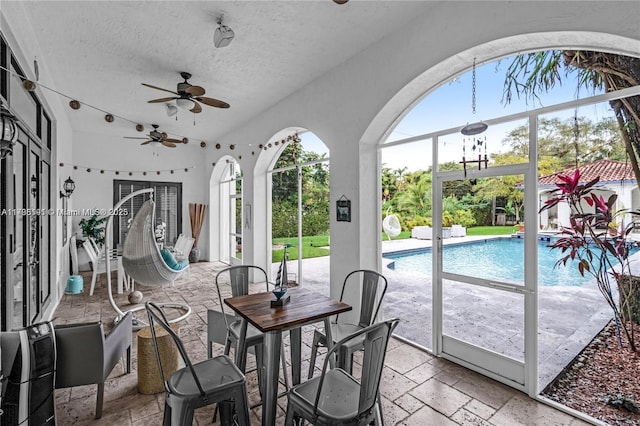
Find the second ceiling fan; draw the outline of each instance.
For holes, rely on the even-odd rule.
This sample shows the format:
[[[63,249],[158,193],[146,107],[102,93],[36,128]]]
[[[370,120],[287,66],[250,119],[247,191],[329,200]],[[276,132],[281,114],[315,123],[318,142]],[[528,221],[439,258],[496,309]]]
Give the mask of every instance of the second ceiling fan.
[[[169,90],[145,83],[142,83],[144,86],[171,93],[177,96],[172,97],[168,97],[150,100],[149,103],[163,103],[175,100],[178,107],[189,110],[194,113],[199,113],[203,110],[199,103],[218,108],[230,108],[229,104],[223,101],[213,98],[203,96],[206,92],[204,88],[190,84],[187,80],[191,78],[191,74],[187,72],[181,72],[180,74],[185,81],[178,83],[176,91]]]
[[[152,143],[159,143],[167,147],[174,148],[176,147],[176,144],[181,144],[186,143],[186,138],[182,140],[177,139],[169,138],[166,132],[158,131],[158,124],[152,124],[153,129],[147,137],[124,137],[130,139],[149,139],[141,143],[141,145],[146,145]]]

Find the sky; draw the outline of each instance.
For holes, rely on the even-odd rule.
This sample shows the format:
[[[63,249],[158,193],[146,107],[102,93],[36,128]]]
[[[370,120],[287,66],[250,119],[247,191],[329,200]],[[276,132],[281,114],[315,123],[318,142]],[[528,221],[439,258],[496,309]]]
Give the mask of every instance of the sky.
[[[394,141],[447,128],[462,127],[468,124],[569,101],[599,94],[582,88],[577,92],[577,86],[574,76],[565,77],[562,72],[562,84],[555,87],[551,93],[540,93],[540,100],[522,99],[514,98],[510,104],[505,105],[501,102],[505,75],[511,59],[507,58],[476,67],[476,114],[472,113],[472,74],[471,70],[444,84],[423,98],[402,120],[392,131],[387,141]],[[410,171],[429,168],[431,164],[431,143],[419,142],[411,144],[382,149],[382,164],[392,169],[406,168]],[[489,154],[507,150],[502,141],[509,130],[526,123],[525,119],[517,122],[493,126],[479,136],[486,139]],[[442,161],[461,161],[464,135],[457,133],[440,139],[441,145],[440,152]],[[597,105],[583,106],[578,109],[578,115],[588,117],[592,120],[597,121],[612,114],[606,102]],[[305,149],[330,155],[325,145],[311,131],[300,135]],[[564,119],[573,117],[575,109],[554,113],[553,115]],[[467,138],[465,145],[467,157],[473,152],[471,139]]]

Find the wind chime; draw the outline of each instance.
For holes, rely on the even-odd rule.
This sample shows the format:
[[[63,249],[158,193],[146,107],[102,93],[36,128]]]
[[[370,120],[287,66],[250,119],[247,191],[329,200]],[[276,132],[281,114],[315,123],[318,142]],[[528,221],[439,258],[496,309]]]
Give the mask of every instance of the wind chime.
[[[461,133],[465,136],[471,136],[468,138],[463,138],[463,154],[461,164],[463,164],[465,179],[467,176],[467,164],[478,164],[478,170],[480,170],[483,163],[486,170],[488,163],[487,146],[486,135],[482,138],[475,136],[484,132],[488,127],[488,125],[482,121],[474,123],[468,124],[461,129]],[[474,57],[472,75],[472,113],[476,114],[476,60]],[[468,141],[471,145],[472,153],[471,159],[467,160],[466,153],[466,145]],[[484,146],[484,157],[482,152]],[[475,158],[477,152],[477,161]]]

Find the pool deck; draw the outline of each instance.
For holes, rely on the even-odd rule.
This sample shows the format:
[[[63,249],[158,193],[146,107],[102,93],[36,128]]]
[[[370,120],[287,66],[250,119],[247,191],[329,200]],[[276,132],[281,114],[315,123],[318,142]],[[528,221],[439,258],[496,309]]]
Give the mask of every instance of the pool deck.
[[[543,287],[538,288],[538,359],[539,371],[538,387],[541,392],[611,319],[611,310],[604,300],[595,283],[591,282],[579,287],[569,286]],[[474,339],[484,347],[517,359],[523,359],[523,303],[514,302],[514,293],[490,290],[475,292],[456,290],[453,284],[444,303],[445,309],[444,327],[455,336],[473,342]],[[387,268],[388,262],[382,257],[382,269],[389,282],[382,313],[386,318],[400,317],[401,323],[396,330],[396,334],[427,349],[432,347],[431,321],[432,311],[431,278]],[[303,284],[320,292],[328,292],[327,283],[329,279],[328,257],[303,260],[305,280]],[[382,253],[431,247],[432,241],[413,239],[382,241]],[[505,236],[468,236],[443,239],[443,244],[451,244],[496,238]],[[289,271],[296,271],[298,262],[290,260]],[[455,306],[449,303],[455,299]],[[516,320],[509,323],[509,317]],[[499,327],[491,326],[499,323]]]

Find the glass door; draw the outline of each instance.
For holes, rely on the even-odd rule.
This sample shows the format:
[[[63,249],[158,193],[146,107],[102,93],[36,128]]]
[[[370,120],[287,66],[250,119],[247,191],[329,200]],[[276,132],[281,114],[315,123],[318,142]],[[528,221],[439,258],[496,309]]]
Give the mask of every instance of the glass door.
[[[27,237],[27,250],[25,254],[28,261],[27,275],[28,289],[28,311],[30,324],[34,323],[40,312],[40,296],[41,276],[40,272],[41,254],[41,215],[39,214],[41,206],[39,194],[41,189],[40,180],[40,154],[39,150],[31,149],[29,159],[29,169],[30,173],[29,182],[29,190],[27,196],[28,213],[26,217]]]
[[[43,312],[51,301],[52,288],[51,277],[51,243],[52,239],[50,203],[50,169],[46,153],[23,132],[20,133],[12,154],[2,161],[2,192],[1,201],[3,213],[1,219],[3,250],[9,254],[3,261],[3,270],[2,291],[6,310],[3,314],[2,328],[6,330],[20,328],[34,323],[40,320]]]
[[[3,267],[2,294],[5,299],[3,305],[7,309],[3,312],[2,329],[7,330],[23,327],[26,323],[27,306],[24,302],[26,298],[26,264],[24,254],[25,250],[25,227],[26,215],[21,213],[26,212],[26,200],[25,179],[27,168],[25,163],[26,147],[20,139],[14,147],[13,154],[2,160],[2,195],[0,199],[3,214],[0,218],[2,225],[2,234],[3,251],[9,254],[6,258],[2,257]]]
[[[536,235],[537,229],[536,176],[535,163],[524,163],[486,168],[479,160],[471,166],[464,164],[466,170],[436,171],[433,198],[433,242],[434,350],[437,354],[518,389],[535,395],[537,348],[536,344],[537,258]],[[509,216],[514,230],[508,235],[457,238],[461,235],[456,219],[461,217],[455,205],[463,193],[467,200],[482,201],[487,205],[487,215],[493,215],[492,222],[505,209],[498,206],[508,204],[510,213],[517,212]],[[514,189],[509,200],[494,194],[504,194],[505,187]],[[523,222],[523,216],[527,218],[527,227],[520,231],[518,224]]]

